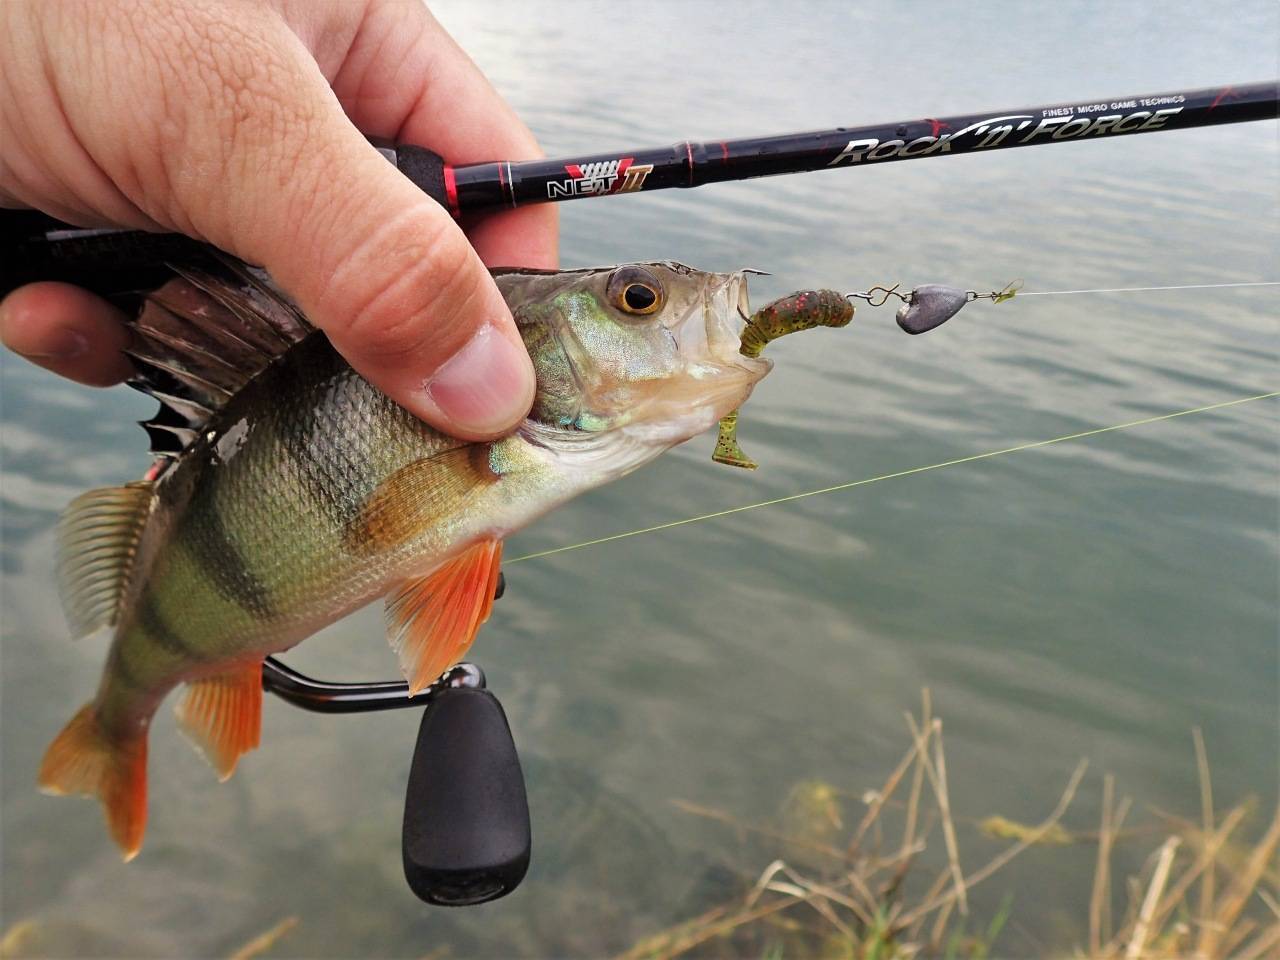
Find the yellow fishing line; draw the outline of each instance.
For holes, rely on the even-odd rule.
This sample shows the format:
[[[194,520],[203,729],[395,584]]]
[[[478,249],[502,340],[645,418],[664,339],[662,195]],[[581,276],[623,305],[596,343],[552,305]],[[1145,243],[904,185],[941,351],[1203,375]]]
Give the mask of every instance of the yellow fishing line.
[[[1004,455],[1099,435],[1172,419],[1226,408],[1251,402],[1280,396],[1280,391],[1276,391],[1183,410],[1010,447],[821,488],[629,531],[524,555],[504,561],[506,565],[681,526],[811,497],[850,489],[886,480],[904,477],[939,469],[993,458]]]

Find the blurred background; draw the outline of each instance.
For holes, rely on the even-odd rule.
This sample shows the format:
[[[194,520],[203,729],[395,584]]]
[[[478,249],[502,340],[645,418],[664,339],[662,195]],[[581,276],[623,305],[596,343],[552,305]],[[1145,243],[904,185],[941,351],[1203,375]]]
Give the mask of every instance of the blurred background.
[[[507,711],[528,776],[534,833],[533,868],[517,893],[490,906],[448,911],[418,903],[401,880],[399,823],[417,713],[318,718],[268,699],[261,748],[222,786],[160,711],[151,741],[151,817],[143,856],[122,866],[94,804],[40,797],[33,784],[42,749],[96,685],[106,642],[70,643],[53,589],[51,532],[60,508],[84,489],[135,479],[148,464],[139,420],[152,405],[122,387],[102,394],[3,355],[3,668],[0,674],[0,747],[3,751],[3,927],[26,923],[21,956],[225,956],[287,915],[299,920],[271,957],[598,956],[616,952],[749,886],[766,862],[747,859],[735,831],[672,804],[678,799],[773,823],[796,782],[817,779],[839,790],[854,821],[863,791],[879,786],[909,743],[903,717],[928,686],[945,728],[951,806],[1035,822],[1051,809],[1078,757],[1092,764],[1065,825],[1094,830],[1103,770],[1136,805],[1199,816],[1191,728],[1201,727],[1222,805],[1256,793],[1272,804],[1278,787],[1277,409],[1273,399],[881,483],[510,565],[507,594],[472,652]],[[1276,76],[1280,10],[1274,3],[1113,2],[559,3],[437,3],[431,7],[555,156],[1209,86]],[[987,290],[1021,276],[1029,291],[1277,280],[1280,246],[1276,123],[1258,123],[562,204],[565,266],[672,257],[705,269],[765,268],[752,285],[755,304],[801,287],[942,283]],[[551,515],[507,545],[511,557],[743,504],[1278,389],[1280,294],[1266,287],[1037,298],[971,306],[937,333],[910,339],[894,326],[891,308],[860,308],[851,327],[790,338],[769,350],[778,367],[745,407],[739,437],[761,468],[753,474],[710,463],[710,434]],[[1000,953],[1027,956],[1082,942],[1095,850],[1078,845],[1032,851],[970,895],[976,917],[1013,896]],[[328,679],[394,677],[378,609],[366,609],[289,654],[290,664]],[[967,828],[958,835],[962,865],[984,863],[1003,843]],[[1119,867],[1136,871],[1148,849],[1120,846]]]

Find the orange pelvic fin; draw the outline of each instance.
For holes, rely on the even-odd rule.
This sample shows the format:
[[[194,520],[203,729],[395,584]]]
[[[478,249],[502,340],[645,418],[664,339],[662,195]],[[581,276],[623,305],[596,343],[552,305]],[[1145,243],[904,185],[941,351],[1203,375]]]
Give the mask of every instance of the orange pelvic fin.
[[[390,642],[398,657],[412,695],[420,692],[463,656],[473,641],[480,626],[489,618],[500,568],[502,541],[484,540],[475,544],[425,577],[405,583],[386,599],[386,615]]]
[[[54,794],[78,794],[96,796],[102,803],[111,835],[121,849],[125,862],[131,860],[139,852],[144,834],[147,809],[146,767],[147,747],[146,726],[139,726],[136,733],[123,741],[109,736],[101,729],[93,705],[89,704],[79,710],[46,751],[37,780],[43,792]]]
[[[202,752],[217,772],[221,781],[226,781],[233,773],[240,755],[259,746],[263,692],[262,685],[262,660],[239,664],[213,676],[189,684],[186,694],[175,710],[175,715],[182,729]]]

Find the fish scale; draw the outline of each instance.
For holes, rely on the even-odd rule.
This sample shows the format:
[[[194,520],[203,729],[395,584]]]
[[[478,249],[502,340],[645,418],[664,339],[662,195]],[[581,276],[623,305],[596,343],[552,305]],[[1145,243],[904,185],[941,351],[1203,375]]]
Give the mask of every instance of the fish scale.
[[[146,814],[146,737],[152,714],[169,691],[185,682],[189,690],[177,710],[179,722],[224,780],[259,741],[262,660],[380,596],[385,598],[388,637],[413,692],[424,688],[464,654],[490,611],[504,537],[575,495],[626,474],[737,409],[772,364],[738,351],[747,311],[744,273],[707,273],[669,262],[559,272],[507,271],[494,274],[534,364],[538,384],[530,414],[513,434],[487,443],[468,443],[445,436],[403,410],[357,375],[262,274],[228,259],[182,274],[147,301],[134,324],[137,386],[163,401],[162,411],[144,424],[161,462],[142,483],[77,499],[64,521],[59,563],[68,614],[78,633],[106,626],[115,632],[97,696],[76,714],[46,753],[39,780],[48,792],[95,794],[103,804],[112,835],[128,859],[140,849]],[[792,322],[809,323],[801,296]]]

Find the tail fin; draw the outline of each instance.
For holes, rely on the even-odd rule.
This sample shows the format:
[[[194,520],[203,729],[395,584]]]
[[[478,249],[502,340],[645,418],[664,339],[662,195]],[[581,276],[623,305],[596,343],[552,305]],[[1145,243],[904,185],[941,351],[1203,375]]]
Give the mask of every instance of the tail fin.
[[[92,703],[79,710],[46,751],[37,780],[43,792],[54,794],[80,794],[97,796],[102,803],[111,835],[121,849],[125,862],[131,860],[140,851],[146,822],[146,772],[147,738],[145,727],[139,727],[136,734],[124,741],[106,736],[99,723]]]

